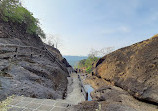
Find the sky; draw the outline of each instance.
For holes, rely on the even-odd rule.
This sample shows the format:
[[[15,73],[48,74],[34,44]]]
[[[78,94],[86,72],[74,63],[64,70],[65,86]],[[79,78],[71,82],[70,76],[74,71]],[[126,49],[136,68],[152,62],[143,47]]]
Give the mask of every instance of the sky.
[[[44,31],[48,35],[52,35],[56,36],[60,38],[61,44],[59,48],[60,52],[64,55],[73,55],[84,56],[88,55],[92,48],[98,50],[108,47],[113,47],[116,49],[124,47],[149,38],[158,33],[158,0],[24,0],[23,3],[24,7],[25,7],[34,14],[35,17],[38,18]],[[50,40],[53,39],[49,37],[46,39]]]

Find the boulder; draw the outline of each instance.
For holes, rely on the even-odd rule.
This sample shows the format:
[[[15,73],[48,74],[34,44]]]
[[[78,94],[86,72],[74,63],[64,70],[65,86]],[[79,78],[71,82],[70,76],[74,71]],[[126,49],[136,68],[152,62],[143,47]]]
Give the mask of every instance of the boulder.
[[[121,88],[128,92],[133,96],[138,99],[145,101],[151,102],[157,104],[158,102],[158,75],[158,48],[158,35],[156,35],[150,39],[140,42],[124,48],[117,50],[112,53],[107,55],[100,59],[96,65],[95,71],[94,71],[96,76],[101,78],[115,85],[116,86]]]

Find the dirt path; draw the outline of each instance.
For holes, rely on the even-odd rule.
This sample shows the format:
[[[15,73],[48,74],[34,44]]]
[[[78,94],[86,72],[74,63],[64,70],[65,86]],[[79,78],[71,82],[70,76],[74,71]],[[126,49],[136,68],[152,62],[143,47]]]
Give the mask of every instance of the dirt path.
[[[27,97],[19,96],[15,97],[12,101],[9,106],[12,108],[8,110],[11,111],[64,111],[66,110],[71,106],[78,104],[80,102],[85,101],[84,95],[81,92],[81,88],[79,84],[80,82],[78,78],[78,75],[73,73],[73,74],[70,75],[70,77],[68,77],[68,82],[67,95],[66,99],[62,100],[60,99],[56,100],[48,99],[39,99]]]

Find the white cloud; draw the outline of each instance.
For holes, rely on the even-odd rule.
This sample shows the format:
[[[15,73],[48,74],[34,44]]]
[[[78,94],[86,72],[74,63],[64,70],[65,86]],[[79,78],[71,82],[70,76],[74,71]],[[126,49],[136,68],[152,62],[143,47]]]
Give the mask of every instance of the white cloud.
[[[107,35],[111,34],[115,34],[120,33],[118,34],[123,33],[127,33],[131,32],[131,29],[129,27],[125,26],[122,26],[118,27],[109,29],[105,29],[102,31],[100,32],[103,34]]]
[[[122,26],[118,28],[118,32],[127,33],[131,32],[130,31],[130,28],[125,26]]]

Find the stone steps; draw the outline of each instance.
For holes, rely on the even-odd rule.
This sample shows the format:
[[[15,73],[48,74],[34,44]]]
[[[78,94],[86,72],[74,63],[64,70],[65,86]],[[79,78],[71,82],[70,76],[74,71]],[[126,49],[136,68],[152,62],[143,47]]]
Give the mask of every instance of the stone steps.
[[[30,97],[17,96],[17,98],[16,96],[10,104],[10,105],[8,106],[12,108],[7,111],[64,111],[68,108],[72,106],[73,104],[68,103],[63,100],[58,100],[44,99],[28,98]]]
[[[71,74],[71,77],[68,77],[68,83],[69,81],[68,88],[68,93],[66,99],[63,100],[61,99],[54,100],[50,99],[40,99],[27,97],[19,96],[14,97],[14,98],[10,104],[11,109],[8,110],[11,111],[64,111],[69,110],[72,106],[76,105],[81,102],[86,100],[85,99],[85,98],[82,92],[81,93],[81,88],[79,78],[78,80],[78,75],[74,73],[75,74]]]
[[[47,58],[54,63],[55,61],[56,63],[62,70],[67,71],[66,67],[65,69],[64,67],[60,61],[56,58],[54,54],[53,54],[46,48],[45,50],[39,49],[35,47],[27,46],[23,46],[11,44],[6,44],[8,45],[4,44],[0,44],[0,50],[1,50],[5,52],[9,52],[7,53],[0,54],[0,59],[8,59],[13,57],[17,57],[18,55],[20,56],[22,55],[26,57],[33,56],[39,57],[43,56]]]

